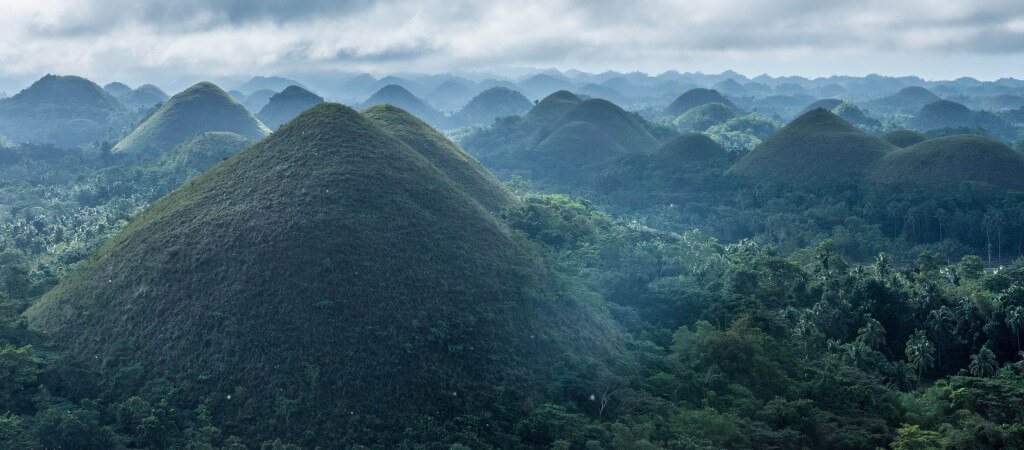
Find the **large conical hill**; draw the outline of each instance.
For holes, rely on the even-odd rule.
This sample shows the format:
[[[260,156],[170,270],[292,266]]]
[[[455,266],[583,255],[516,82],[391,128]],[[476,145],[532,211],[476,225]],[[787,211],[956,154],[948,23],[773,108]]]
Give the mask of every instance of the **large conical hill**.
[[[611,137],[596,125],[586,122],[577,121],[568,123],[560,127],[540,143],[531,153],[536,155],[538,167],[552,163],[560,168],[572,170],[585,166],[603,162],[619,157],[627,152]]]
[[[702,88],[695,88],[683,93],[670,104],[664,111],[664,115],[669,116],[678,116],[696,107],[707,104],[714,103],[720,103],[736,111],[739,111],[735,104],[715,90]]]
[[[955,186],[963,182],[983,183],[1005,189],[1024,190],[1024,157],[1003,143],[993,139],[975,135],[957,135],[927,140],[889,154],[878,161],[870,171],[868,179],[874,182],[889,184],[908,184],[936,188]]]
[[[500,86],[495,86],[480,93],[473,97],[458,113],[453,116],[453,121],[462,126],[477,124],[492,124],[496,118],[517,115],[521,115],[530,110],[533,105],[528,99],[519,92]]]
[[[363,109],[378,105],[388,104],[396,106],[405,110],[419,118],[432,126],[442,128],[448,124],[447,118],[439,111],[435,109],[403,87],[397,84],[390,84],[381,88],[365,101],[362,105]]]
[[[184,387],[181,397],[248,411],[245,421],[213,422],[226,434],[251,436],[255,443],[274,438],[328,448],[362,445],[398,446],[400,438],[414,440],[425,423],[444,423],[458,416],[504,414],[500,409],[526,400],[545,401],[544,389],[558,360],[606,358],[617,346],[613,328],[584,301],[553,288],[540,264],[492,216],[427,159],[352,109],[327,102],[307,111],[264,140],[217,165],[150,206],[26,312],[30,323],[48,332],[59,347],[79,355],[124,389],[140,389],[148,381],[162,378]]]
[[[577,95],[565,90],[553,92],[535,105],[530,110],[523,118],[523,125],[527,127],[538,127],[551,126],[552,122],[560,119],[582,101]]]
[[[281,92],[273,95],[268,102],[259,112],[257,116],[269,129],[275,130],[285,123],[293,119],[309,108],[324,102],[323,98],[299,86],[292,85]]]
[[[116,145],[113,152],[137,156],[153,156],[170,150],[187,139],[201,132],[216,131],[230,132],[252,139],[261,139],[271,131],[251,114],[245,107],[214,84],[203,81],[174,96],[150,117]]]
[[[53,144],[64,148],[94,142],[104,137],[112,130],[117,130],[129,121],[130,112],[124,105],[102,88],[91,81],[77,76],[66,76],[46,75],[14,96],[0,100],[0,134],[14,141],[22,141]]]
[[[125,105],[135,109],[142,109],[149,108],[163,102],[167,101],[169,97],[165,92],[156,86],[151,84],[145,84],[127,93],[120,95],[119,98]]]
[[[361,113],[387,132],[400,140],[422,155],[436,166],[486,209],[495,211],[516,201],[497,179],[475,159],[457,145],[424,122],[411,114],[393,105],[378,105],[365,110]]]
[[[581,102],[568,110],[557,124],[562,125],[574,122],[586,122],[595,125],[612,138],[624,149],[629,152],[652,152],[660,146],[660,142],[647,131],[639,120],[611,102],[601,99],[589,99]]]
[[[729,169],[730,173],[762,181],[771,181],[792,184],[858,180],[874,162],[893,149],[890,144],[855,128],[836,115],[823,109],[816,109],[802,115],[784,127],[738,161]]]

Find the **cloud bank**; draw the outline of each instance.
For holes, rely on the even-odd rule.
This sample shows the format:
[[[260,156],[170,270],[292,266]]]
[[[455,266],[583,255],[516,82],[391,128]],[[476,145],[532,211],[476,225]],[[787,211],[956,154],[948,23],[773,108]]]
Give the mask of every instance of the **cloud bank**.
[[[635,1],[529,0],[514,2],[490,2],[447,0],[306,0],[285,2],[258,0],[143,2],[120,0],[38,0],[8,4],[0,21],[0,72],[5,76],[36,76],[46,72],[82,74],[100,80],[147,80],[199,75],[216,77],[320,71],[336,71],[384,73],[407,71],[489,70],[510,67],[551,67],[597,71],[609,69],[655,73],[668,70],[715,72],[731,68],[754,76],[762,72],[816,76],[834,74],[917,74],[931,79],[966,75],[987,79],[1024,74],[1024,3],[1017,1],[960,2],[921,0],[894,2],[870,0],[851,1],[789,0],[766,2],[747,0]]]

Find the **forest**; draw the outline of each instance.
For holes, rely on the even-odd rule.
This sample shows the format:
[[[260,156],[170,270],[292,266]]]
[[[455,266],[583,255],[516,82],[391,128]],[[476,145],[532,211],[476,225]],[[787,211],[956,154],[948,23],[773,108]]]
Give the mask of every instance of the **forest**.
[[[928,81],[915,77],[749,78],[739,75],[548,72],[497,82],[452,74],[339,77],[329,84],[259,76],[229,91],[203,81],[170,96],[154,85],[96,84],[82,77],[46,75],[0,104],[0,448],[414,448],[701,449],[724,448],[1024,448],[1024,82],[1015,79]]]

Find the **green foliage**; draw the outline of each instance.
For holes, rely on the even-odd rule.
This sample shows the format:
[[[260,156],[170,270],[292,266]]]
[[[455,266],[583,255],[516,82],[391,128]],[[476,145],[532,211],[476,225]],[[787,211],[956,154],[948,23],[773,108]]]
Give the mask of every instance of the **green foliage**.
[[[690,109],[673,120],[672,123],[677,129],[681,133],[703,132],[712,126],[722,124],[737,117],[733,109],[721,103],[709,103]]]

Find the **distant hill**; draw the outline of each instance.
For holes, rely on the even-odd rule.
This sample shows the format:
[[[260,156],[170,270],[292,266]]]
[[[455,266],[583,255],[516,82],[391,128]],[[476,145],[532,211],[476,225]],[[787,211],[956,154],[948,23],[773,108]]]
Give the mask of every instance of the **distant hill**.
[[[537,103],[523,118],[523,124],[528,127],[539,127],[550,126],[552,122],[559,119],[579,104],[582,100],[574,94],[568,91],[563,90],[552,93]]]
[[[980,103],[981,108],[990,111],[998,111],[1014,109],[1024,107],[1024,97],[1012,94],[998,94],[993,96],[987,97],[981,100]]]
[[[119,100],[127,106],[134,109],[145,109],[167,101],[169,97],[164,91],[152,84],[145,84],[129,92],[119,96]]]
[[[905,148],[924,141],[928,139],[925,135],[911,130],[902,129],[888,132],[880,136],[885,141],[897,147]]]
[[[292,85],[296,85],[301,87],[306,88],[303,84],[297,81],[283,77],[273,76],[268,77],[264,76],[255,76],[241,86],[236,89],[248,96],[257,91],[267,89],[275,92],[279,92]]]
[[[260,89],[238,100],[253,114],[257,113],[265,107],[272,97],[279,92],[269,89]]]
[[[128,124],[131,113],[122,103],[91,81],[77,76],[66,76],[46,75],[14,96],[0,100],[0,134],[12,140],[51,144],[62,147],[70,147],[97,141]]]
[[[771,181],[792,184],[859,180],[872,164],[894,148],[879,138],[857,129],[831,112],[821,109],[816,109],[802,115],[784,127],[738,161],[729,169],[730,173],[762,181]]]
[[[628,103],[630,101],[622,93],[614,88],[605,85],[592,83],[589,83],[575,90],[577,94],[589,97],[590,98],[598,98],[607,100],[620,105]]]
[[[127,136],[115,145],[112,152],[136,156],[153,156],[166,152],[199,133],[213,131],[232,132],[251,139],[261,139],[271,132],[243,106],[214,84],[203,81],[174,96],[150,117]]]
[[[424,122],[411,114],[395,106],[389,105],[378,105],[363,111],[363,115],[391,135],[402,141],[433,164],[487,210],[495,211],[516,201],[499,181],[478,162],[462,149]]]
[[[832,109],[833,113],[852,125],[872,129],[876,129],[880,128],[882,124],[879,120],[869,116],[854,104],[844,102]]]
[[[325,103],[310,109],[266,139],[219,164],[144,210],[25,313],[32,325],[46,331],[59,349],[72,352],[125,392],[141,393],[159,378],[174,384],[185,399],[216,399],[217,405],[246,407],[245,421],[227,420],[214,413],[209,420],[225,435],[242,435],[255,442],[276,438],[313,447],[341,448],[358,444],[399,448],[403,442],[429,442],[420,423],[461,423],[469,413],[477,418],[505,414],[525,403],[554,401],[546,387],[571,364],[599,373],[621,348],[617,328],[582,295],[575,295],[554,282],[532,253],[509,235],[494,217],[420,154],[348,107]],[[287,401],[287,423],[278,406]]]
[[[719,144],[704,134],[698,133],[687,133],[665,144],[652,155],[652,160],[658,164],[673,167],[725,158],[728,156],[728,151]]]
[[[896,93],[890,96],[880,98],[870,102],[871,109],[877,109],[885,111],[908,113],[915,113],[928,104],[941,100],[937,95],[927,89],[919,86],[910,86],[902,89]]]
[[[443,129],[448,127],[449,122],[447,117],[439,111],[430,106],[425,102],[401,86],[394,84],[390,84],[383,87],[361,104],[363,109],[378,105],[388,104],[396,106],[414,115],[432,126]]]
[[[542,98],[558,91],[565,90],[569,90],[573,88],[572,84],[567,80],[542,73],[534,75],[518,83],[520,90],[530,98]]]
[[[744,96],[749,94],[748,89],[732,78],[728,78],[713,85],[712,89],[723,94],[737,97]]]
[[[678,116],[696,107],[712,103],[720,103],[738,112],[738,109],[734,103],[720,94],[718,91],[701,88],[696,88],[688,91],[682,94],[673,101],[664,111],[663,115],[670,116]]]
[[[843,103],[845,103],[841,100],[832,98],[818,100],[808,105],[805,109],[800,112],[800,115],[804,114],[812,110],[820,108],[831,111]]]
[[[453,123],[459,126],[465,126],[477,124],[491,124],[497,118],[525,114],[533,105],[527,98],[518,92],[507,88],[498,86],[486,90],[476,95],[457,113],[451,118]]]
[[[936,188],[952,187],[966,181],[989,184],[1004,189],[1024,190],[1024,156],[997,140],[973,135],[959,135],[928,140],[893,152],[880,159],[871,170],[868,179],[873,182],[889,184],[910,184]]]
[[[296,117],[306,110],[324,102],[323,98],[301,87],[292,85],[280,92],[273,95],[268,102],[259,112],[256,117],[272,130],[277,130],[280,126]]]
[[[447,80],[433,89],[425,98],[427,102],[441,109],[453,111],[462,108],[476,94],[476,90],[464,82],[453,80]]]
[[[113,96],[116,97],[126,94],[132,91],[130,87],[120,82],[112,82],[102,87],[104,90]]]
[[[918,131],[924,132],[935,129],[946,128],[982,128],[993,136],[1008,141],[1014,141],[1019,138],[1019,131],[1010,124],[995,114],[987,111],[972,111],[962,104],[946,100],[941,100],[929,104],[922,108],[909,122],[910,127]]]
[[[712,126],[724,123],[730,119],[737,117],[736,113],[732,108],[720,103],[710,103],[693,108],[677,117],[672,123],[679,131],[684,133],[697,132],[703,132]]]

